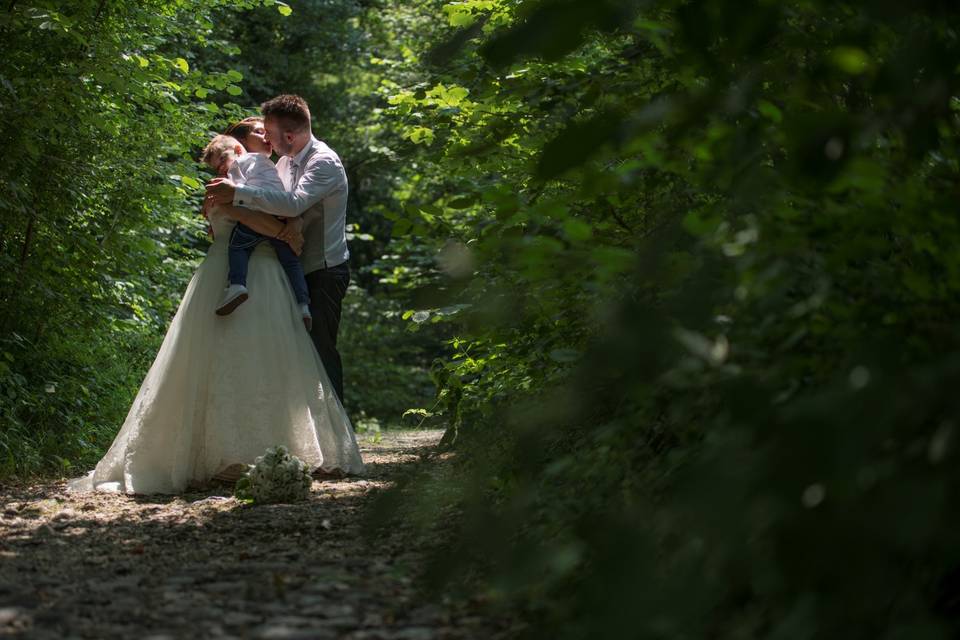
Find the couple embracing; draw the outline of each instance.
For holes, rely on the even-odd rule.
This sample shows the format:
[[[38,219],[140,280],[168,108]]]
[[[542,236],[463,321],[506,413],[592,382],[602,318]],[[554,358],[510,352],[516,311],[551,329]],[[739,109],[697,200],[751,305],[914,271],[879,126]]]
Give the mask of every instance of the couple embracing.
[[[345,228],[348,181],[337,153],[311,134],[309,107],[299,96],[281,95],[262,104],[262,118],[247,118],[210,142],[201,158],[221,176],[208,183],[204,207],[214,238],[207,254],[191,280],[156,357],[112,446],[91,473],[68,484],[71,491],[105,490],[139,494],[176,493],[213,479],[232,480],[269,447],[284,445],[318,474],[361,474],[364,468],[350,422],[342,404],[343,374],[336,342],[342,302],[350,279]],[[273,151],[281,157],[275,167],[269,159]]]

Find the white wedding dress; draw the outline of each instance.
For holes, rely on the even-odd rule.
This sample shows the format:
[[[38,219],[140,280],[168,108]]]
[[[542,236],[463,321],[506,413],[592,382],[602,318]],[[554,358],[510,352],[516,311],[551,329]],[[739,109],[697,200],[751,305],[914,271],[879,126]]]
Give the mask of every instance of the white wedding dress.
[[[269,447],[284,445],[312,469],[339,470],[353,474],[363,473],[363,465],[349,419],[332,389],[328,377],[305,328],[287,278],[268,242],[261,243],[250,257],[248,280],[249,299],[226,317],[213,313],[226,283],[228,270],[227,249],[233,222],[215,213],[211,218],[215,239],[189,284],[160,349],[111,448],[91,473],[68,484],[71,491],[105,490],[139,494],[178,493],[190,485],[202,483],[233,463],[251,463]]]

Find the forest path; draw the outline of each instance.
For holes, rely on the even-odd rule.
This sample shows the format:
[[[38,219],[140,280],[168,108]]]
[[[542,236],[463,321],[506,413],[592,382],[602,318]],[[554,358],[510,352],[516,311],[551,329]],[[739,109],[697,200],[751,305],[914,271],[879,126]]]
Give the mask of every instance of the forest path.
[[[229,487],[175,496],[130,497],[113,494],[66,494],[64,482],[0,489],[0,635],[28,638],[282,638],[286,639],[411,640],[492,638],[505,636],[504,625],[477,614],[475,605],[423,601],[413,582],[423,564],[419,550],[426,545],[413,528],[402,526],[369,538],[364,536],[364,516],[378,491],[389,486],[438,442],[441,431],[387,431],[378,442],[360,438],[368,476],[337,481],[315,482],[309,502],[290,505],[246,506],[233,499]]]

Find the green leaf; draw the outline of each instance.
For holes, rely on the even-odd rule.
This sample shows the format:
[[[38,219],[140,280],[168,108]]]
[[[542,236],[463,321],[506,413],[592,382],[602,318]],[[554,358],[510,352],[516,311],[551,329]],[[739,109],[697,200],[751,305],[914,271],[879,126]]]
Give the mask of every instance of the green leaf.
[[[701,237],[706,236],[713,233],[722,221],[719,217],[713,216],[706,212],[695,210],[690,210],[684,217],[682,221],[683,227],[694,236]]]
[[[469,6],[464,6],[466,3],[458,2],[443,5],[443,10],[447,15],[448,21],[450,26],[459,27],[467,26],[475,22],[476,18],[472,13]]]
[[[234,96],[238,96],[242,94],[242,89],[235,85],[231,84],[226,87],[226,91],[229,95]]]
[[[779,108],[767,100],[760,100],[758,104],[758,110],[763,116],[776,123],[780,123],[782,120],[782,114]]]
[[[189,176],[181,176],[181,182],[185,185],[189,187],[194,189],[198,189],[201,187],[201,183],[195,179]]]
[[[623,271],[631,267],[636,259],[636,255],[631,251],[616,247],[603,246],[595,248],[591,251],[591,255],[597,264],[605,268],[616,271]]]
[[[277,8],[280,14],[284,16],[288,16],[292,14],[293,10],[290,6],[283,2],[277,1]]]
[[[406,134],[406,137],[416,144],[429,144],[433,142],[434,138],[434,133],[432,129],[422,126],[412,127]]]
[[[869,69],[871,64],[869,56],[863,50],[856,47],[845,46],[834,49],[831,56],[834,63],[838,68],[847,73],[853,75],[858,75],[863,73]]]
[[[182,58],[183,57],[178,57],[173,61],[173,65],[178,69],[184,73],[189,73],[189,65],[186,59]]]
[[[593,234],[592,226],[581,220],[571,219],[563,223],[564,232],[568,239],[575,242],[579,242],[589,240]]]

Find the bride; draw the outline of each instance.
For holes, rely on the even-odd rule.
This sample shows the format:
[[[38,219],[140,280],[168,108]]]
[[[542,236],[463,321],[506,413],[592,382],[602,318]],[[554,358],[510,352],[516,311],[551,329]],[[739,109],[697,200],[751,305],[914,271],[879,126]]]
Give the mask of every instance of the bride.
[[[358,474],[364,470],[352,427],[306,330],[290,285],[272,247],[264,241],[252,253],[249,264],[248,301],[226,317],[214,313],[226,280],[228,242],[234,222],[214,208],[207,214],[214,234],[213,244],[191,280],[154,361],[113,444],[91,473],[68,484],[71,491],[106,490],[132,494],[177,493],[219,475],[229,477],[238,464],[249,464],[268,447],[284,445],[316,472]],[[230,130],[250,152],[270,152],[270,147],[257,132],[256,122],[248,130]]]

